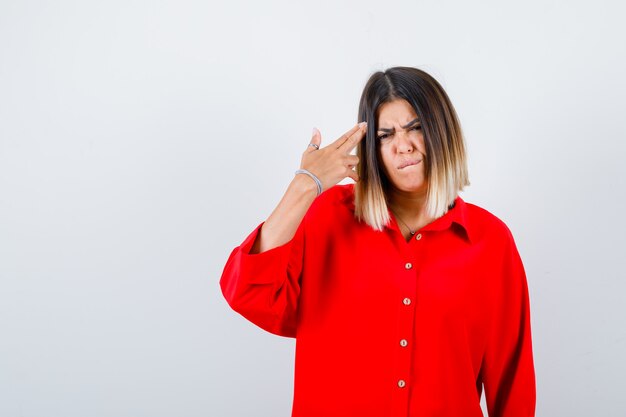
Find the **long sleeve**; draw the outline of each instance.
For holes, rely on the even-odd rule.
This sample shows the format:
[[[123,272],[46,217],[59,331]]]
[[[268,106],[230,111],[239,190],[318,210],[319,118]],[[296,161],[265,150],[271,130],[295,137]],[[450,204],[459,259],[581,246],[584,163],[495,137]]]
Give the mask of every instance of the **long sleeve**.
[[[509,232],[508,241],[504,246],[504,257],[502,265],[502,279],[494,287],[493,298],[495,302],[492,319],[493,323],[484,358],[482,371],[489,417],[531,417],[535,416],[536,391],[534,365],[532,349],[529,294],[526,277],[523,265],[513,239]]]
[[[236,311],[253,323],[265,330],[278,335],[289,337],[296,337],[296,321],[297,307],[300,290],[300,276],[302,268],[303,234],[304,220],[291,240],[283,245],[258,254],[250,254],[251,249],[258,235],[263,224],[258,225],[252,233],[241,244],[232,251],[223,271],[220,281],[222,293],[232,309]]]

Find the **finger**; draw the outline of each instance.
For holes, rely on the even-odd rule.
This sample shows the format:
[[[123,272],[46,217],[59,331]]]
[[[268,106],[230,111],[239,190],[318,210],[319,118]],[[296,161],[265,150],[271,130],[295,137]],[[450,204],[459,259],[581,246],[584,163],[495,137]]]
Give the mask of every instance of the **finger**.
[[[351,178],[352,179],[356,182],[360,181],[359,180],[359,177],[357,172],[354,170],[350,169],[349,168],[346,176]]]
[[[361,139],[365,136],[366,132],[366,125],[363,121],[359,126],[358,130],[348,137],[338,148],[338,149],[347,153],[354,149]]]
[[[354,155],[350,155],[346,156],[346,162],[349,167],[353,167],[357,165],[359,161],[359,160],[358,156]]]
[[[305,152],[312,152],[318,149],[321,144],[321,133],[318,129],[314,127],[313,130],[312,134],[312,138],[309,143]],[[312,144],[318,145],[317,146],[317,148],[311,145]]]
[[[355,132],[360,129],[359,125],[357,124],[335,141],[328,146],[332,146],[333,148],[337,148],[342,144]]]

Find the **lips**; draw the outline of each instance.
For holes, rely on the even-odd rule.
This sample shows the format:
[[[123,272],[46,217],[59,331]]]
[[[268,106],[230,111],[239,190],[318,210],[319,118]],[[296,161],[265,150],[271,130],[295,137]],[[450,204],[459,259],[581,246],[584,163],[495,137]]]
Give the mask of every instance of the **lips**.
[[[419,164],[422,161],[420,160],[408,160],[410,161],[405,161],[401,163],[398,167],[398,169],[402,169],[407,167],[410,166]]]

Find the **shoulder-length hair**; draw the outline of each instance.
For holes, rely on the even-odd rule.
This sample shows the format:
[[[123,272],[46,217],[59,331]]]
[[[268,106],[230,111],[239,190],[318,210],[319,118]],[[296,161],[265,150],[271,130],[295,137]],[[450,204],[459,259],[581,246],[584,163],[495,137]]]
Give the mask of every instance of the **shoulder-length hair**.
[[[382,230],[391,221],[387,205],[390,182],[381,166],[380,151],[376,138],[379,108],[382,104],[403,98],[410,104],[420,119],[426,148],[425,173],[427,184],[427,194],[426,209],[429,217],[438,218],[445,214],[464,186],[469,185],[465,146],[462,131],[455,109],[443,88],[433,77],[421,70],[409,67],[392,67],[383,72],[376,72],[368,80],[363,90],[359,105],[358,122],[367,121],[367,130],[365,139],[360,142],[357,148],[359,181],[355,185],[355,217],[377,230]]]

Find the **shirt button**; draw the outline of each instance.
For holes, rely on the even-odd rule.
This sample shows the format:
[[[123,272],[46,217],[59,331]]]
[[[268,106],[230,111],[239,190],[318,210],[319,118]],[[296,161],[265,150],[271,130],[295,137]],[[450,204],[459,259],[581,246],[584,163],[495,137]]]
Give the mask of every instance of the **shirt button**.
[[[398,383],[398,387],[402,388],[406,386],[406,382],[403,380],[399,380]]]
[[[417,234],[415,237],[416,240],[420,240],[422,237],[422,235],[421,234]]]
[[[406,262],[405,267],[407,270],[412,268],[412,264],[411,263],[407,263]]]
[[[411,304],[411,299],[409,298],[404,298],[403,300],[403,304],[408,306],[409,305]]]
[[[400,342],[400,346],[405,347],[408,345],[408,341],[405,339],[401,339]]]

